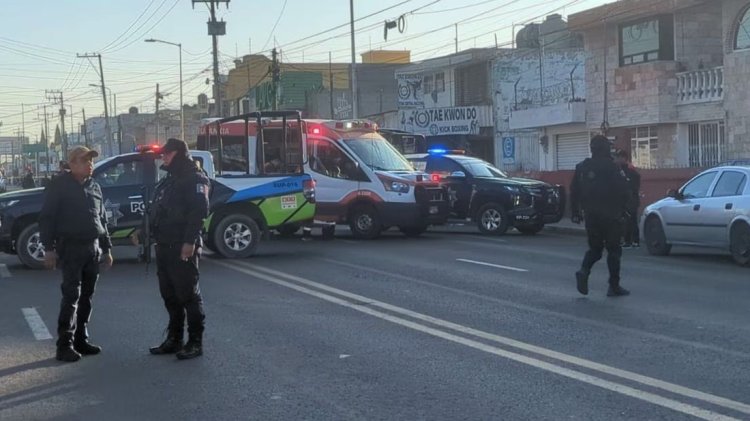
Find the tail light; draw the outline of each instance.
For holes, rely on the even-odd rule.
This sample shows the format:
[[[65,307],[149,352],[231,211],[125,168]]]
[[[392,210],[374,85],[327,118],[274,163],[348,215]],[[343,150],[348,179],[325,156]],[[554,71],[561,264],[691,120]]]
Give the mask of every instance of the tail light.
[[[311,203],[315,203],[315,182],[312,178],[308,180],[304,180],[303,185],[303,194],[307,201]]]
[[[431,174],[431,181],[436,182],[440,182],[441,177],[440,174],[434,173],[436,174]]]

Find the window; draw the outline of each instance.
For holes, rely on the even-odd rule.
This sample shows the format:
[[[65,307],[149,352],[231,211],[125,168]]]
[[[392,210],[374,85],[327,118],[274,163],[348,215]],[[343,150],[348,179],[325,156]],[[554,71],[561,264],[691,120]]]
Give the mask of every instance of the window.
[[[356,163],[341,150],[330,142],[326,140],[315,139],[308,141],[308,152],[310,156],[310,167],[315,172],[329,177],[341,179],[361,181],[369,181],[362,171],[357,167]]]
[[[424,77],[423,82],[423,91],[425,95],[428,95],[432,93],[434,89],[433,82],[433,75],[429,75]]]
[[[631,149],[633,157],[633,163],[636,167],[645,168],[653,168],[656,164],[656,154],[658,151],[658,130],[657,126],[646,126],[632,129],[631,145]]]
[[[735,39],[735,49],[746,49],[750,48],[750,8],[746,9],[739,22]]]
[[[717,165],[723,158],[723,153],[725,142],[725,134],[724,121],[708,123],[690,124],[688,132],[689,150],[689,163],[691,167],[708,167]]]
[[[445,177],[450,176],[454,172],[460,171],[465,172],[464,168],[453,160],[443,157],[436,157],[429,160],[427,167],[427,172],[432,174],[435,173],[439,174]]]
[[[374,170],[387,171],[413,171],[413,167],[390,143],[380,136],[376,134],[369,134],[353,139],[346,139],[344,142],[360,160]]]
[[[96,174],[95,179],[102,187],[119,186],[130,186],[143,184],[144,176],[144,166],[142,161],[130,161],[126,162],[121,162],[115,165],[113,165],[103,171]]]
[[[622,66],[660,60],[674,60],[673,18],[670,14],[648,20],[621,25],[619,30],[620,54],[620,65]]]
[[[745,174],[735,171],[725,171],[719,179],[712,195],[714,197],[721,197],[741,195],[744,191],[747,179]]]
[[[708,196],[709,189],[717,174],[716,172],[709,172],[698,176],[683,187],[682,193],[685,198],[704,198]]]
[[[480,178],[507,178],[507,175],[500,170],[494,167],[490,164],[484,161],[475,159],[473,160],[467,160],[462,162],[463,165],[472,176]]]
[[[445,92],[445,76],[444,72],[440,72],[442,73],[436,73],[434,77],[435,91],[439,93],[444,92]]]

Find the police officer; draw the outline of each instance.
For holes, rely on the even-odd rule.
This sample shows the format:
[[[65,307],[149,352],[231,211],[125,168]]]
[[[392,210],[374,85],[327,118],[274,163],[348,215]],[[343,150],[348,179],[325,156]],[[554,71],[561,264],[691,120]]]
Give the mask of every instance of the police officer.
[[[177,359],[190,359],[202,355],[202,337],[205,317],[199,285],[199,262],[202,224],[208,213],[209,180],[194,162],[189,155],[186,143],[178,139],[170,138],[162,149],[164,163],[163,168],[170,174],[156,186],[150,217],[151,229],[156,242],[156,258],[160,292],[169,316],[166,340],[161,345],[150,348],[150,352],[156,355],[176,353]],[[187,317],[188,342],[183,346],[183,339],[185,319]]]
[[[62,286],[62,298],[58,322],[57,361],[76,362],[84,355],[94,355],[101,352],[101,347],[89,343],[87,327],[92,310],[92,298],[98,278],[100,261],[108,268],[112,266],[111,243],[107,229],[106,212],[104,208],[101,188],[93,178],[93,159],[98,153],[80,145],[69,153],[70,171],[54,179],[45,190],[45,199],[39,218],[41,240],[45,248],[45,266],[49,269],[54,269],[60,259],[63,277]]]
[[[624,150],[619,150],[616,154],[615,161],[620,167],[625,175],[628,182],[631,198],[628,204],[628,209],[625,216],[623,248],[636,248],[640,247],[640,235],[638,223],[638,213],[640,206],[640,192],[641,176],[630,161],[630,154]]]
[[[622,217],[629,203],[630,195],[626,179],[622,171],[613,160],[610,149],[610,141],[602,135],[592,137],[590,145],[592,157],[588,158],[577,165],[571,187],[572,221],[579,224],[584,218],[589,248],[584,257],[580,270],[576,272],[577,288],[582,295],[588,295],[588,279],[593,265],[602,258],[604,249],[606,248],[609,273],[609,285],[608,296],[627,296],[630,292],[620,286],[620,270],[622,250],[620,242],[622,231]]]

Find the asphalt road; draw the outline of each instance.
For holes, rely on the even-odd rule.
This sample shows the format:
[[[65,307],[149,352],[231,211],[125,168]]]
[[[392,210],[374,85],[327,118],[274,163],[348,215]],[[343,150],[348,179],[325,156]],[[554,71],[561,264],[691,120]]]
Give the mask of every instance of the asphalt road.
[[[263,244],[257,257],[241,261],[206,258],[202,261],[202,287],[208,319],[203,357],[188,361],[148,354],[148,347],[160,343],[166,322],[153,267],[148,277],[130,249],[116,249],[116,266],[99,280],[91,326],[92,340],[105,348],[103,353],[70,365],[54,361],[54,339],[43,339],[47,329],[54,337],[59,300],[59,273],[24,270],[12,256],[0,256],[0,302],[0,420],[72,419],[351,420],[615,420],[750,419],[750,269],[738,268],[723,254],[678,250],[669,258],[651,258],[642,250],[626,250],[622,283],[634,293],[626,298],[606,298],[606,268],[603,261],[594,269],[589,297],[577,294],[573,274],[585,249],[583,237],[547,232],[535,237],[512,235],[500,238],[432,231],[419,239],[406,239],[396,232],[374,242],[355,241],[343,234],[333,241],[277,240]]]

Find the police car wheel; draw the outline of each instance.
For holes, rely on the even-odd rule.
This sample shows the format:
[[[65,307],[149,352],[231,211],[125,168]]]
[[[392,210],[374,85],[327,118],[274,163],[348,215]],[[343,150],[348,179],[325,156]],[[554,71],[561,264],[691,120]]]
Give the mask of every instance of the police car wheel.
[[[241,214],[232,214],[224,217],[217,225],[214,231],[213,240],[217,252],[224,257],[229,258],[245,258],[253,255],[261,239],[261,234],[259,226],[254,219],[247,215]]]
[[[33,269],[40,269],[44,268],[44,257],[45,259],[44,249],[40,238],[39,227],[37,223],[33,223],[21,231],[16,244],[16,248],[18,256],[22,263],[26,266]]]
[[[378,237],[382,231],[382,227],[379,216],[375,208],[369,205],[361,205],[356,207],[351,211],[349,220],[350,222],[350,228],[354,237],[360,239],[373,239]]]
[[[495,203],[489,203],[480,208],[477,214],[477,223],[480,233],[492,235],[504,235],[507,231],[509,227],[507,211],[500,205]]]
[[[650,216],[646,221],[644,225],[644,237],[649,254],[657,256],[665,256],[669,254],[671,250],[672,245],[668,243],[661,223],[657,216]]]

